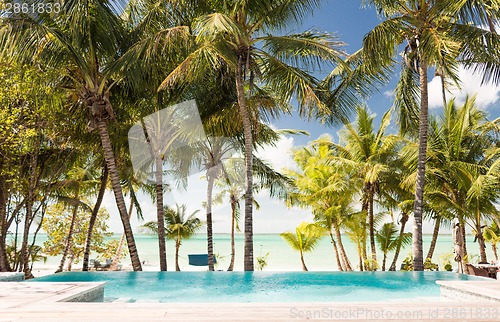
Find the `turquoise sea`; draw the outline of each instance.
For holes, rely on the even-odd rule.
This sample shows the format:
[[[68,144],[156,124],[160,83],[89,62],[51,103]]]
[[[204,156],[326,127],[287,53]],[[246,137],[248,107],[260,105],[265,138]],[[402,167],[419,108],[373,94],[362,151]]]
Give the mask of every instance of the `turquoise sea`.
[[[263,256],[268,252],[267,265],[263,271],[298,271],[302,270],[299,253],[292,250],[279,234],[255,234],[254,239],[254,257]],[[337,271],[333,248],[328,237],[324,237],[313,251],[304,255],[306,264],[310,271]],[[139,252],[140,260],[144,262],[143,270],[159,270],[158,251],[158,241],[154,235],[135,235],[137,247]],[[196,267],[188,265],[187,254],[195,254],[206,253],[206,234],[198,234],[190,239],[183,241],[180,250],[180,269],[188,271],[205,271],[207,267]],[[227,270],[230,259],[230,234],[214,234],[214,252],[217,258],[216,270]],[[451,235],[439,235],[433,260],[443,268],[443,261],[447,256],[451,261],[452,265],[456,268],[453,258],[453,245]],[[36,262],[32,270],[35,276],[45,275],[52,272],[58,265],[60,257],[49,257],[46,263]],[[235,270],[243,270],[243,235],[239,234],[236,238],[236,249]],[[356,247],[347,237],[343,235],[343,243],[352,265],[356,268],[358,263]],[[168,270],[175,270],[174,254],[175,248],[173,241],[167,241],[167,252]],[[473,236],[469,236],[467,240],[467,249],[472,258],[472,262],[478,261],[478,244],[473,242]],[[411,246],[403,249],[400,254],[397,267],[410,252]],[[424,235],[424,255],[426,255],[430,244],[431,235]],[[120,261],[126,270],[131,264],[128,257]],[[46,238],[42,233],[37,239],[37,244],[42,245]],[[493,255],[488,244],[487,247],[488,260],[493,260]],[[393,259],[393,254],[389,253],[386,266],[389,266]],[[382,252],[378,251],[377,258],[381,266]],[[73,265],[74,270],[81,268],[81,262]],[[112,238],[120,239],[120,235],[116,234]]]

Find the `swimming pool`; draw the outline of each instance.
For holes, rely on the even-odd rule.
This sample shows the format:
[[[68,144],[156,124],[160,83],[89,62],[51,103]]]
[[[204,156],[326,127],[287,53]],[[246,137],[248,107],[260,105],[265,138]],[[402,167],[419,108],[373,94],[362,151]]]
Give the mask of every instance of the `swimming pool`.
[[[118,299],[130,301],[173,302],[350,302],[381,301],[395,299],[409,299],[419,297],[439,297],[439,287],[434,281],[439,280],[473,280],[478,278],[449,272],[66,272],[37,278],[30,281],[35,282],[105,282],[105,301],[113,301]]]

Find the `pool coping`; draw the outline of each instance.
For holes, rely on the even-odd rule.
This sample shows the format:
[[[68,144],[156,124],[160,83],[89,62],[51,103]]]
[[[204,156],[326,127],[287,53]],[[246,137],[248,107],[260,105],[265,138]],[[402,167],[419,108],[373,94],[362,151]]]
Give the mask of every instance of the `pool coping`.
[[[42,283],[24,282],[0,282],[0,309],[17,308],[24,307],[28,305],[39,304],[50,304],[60,302],[88,302],[103,301],[104,297],[104,288],[105,282],[46,282]]]
[[[441,296],[450,299],[462,301],[484,301],[500,303],[500,281],[489,278],[482,278],[485,280],[477,281],[447,281],[439,280],[435,282],[440,286],[440,292]]]

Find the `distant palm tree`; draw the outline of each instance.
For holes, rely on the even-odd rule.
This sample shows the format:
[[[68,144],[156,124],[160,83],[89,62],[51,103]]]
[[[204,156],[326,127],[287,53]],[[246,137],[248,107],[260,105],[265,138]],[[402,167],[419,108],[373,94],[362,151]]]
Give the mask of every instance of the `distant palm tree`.
[[[285,232],[280,234],[283,239],[295,250],[299,251],[303,270],[308,271],[303,256],[305,252],[309,252],[313,250],[317,244],[326,233],[325,229],[315,224],[311,223],[304,222],[297,226],[295,233],[291,232]]]
[[[68,172],[63,180],[56,184],[60,187],[56,192],[58,201],[73,207],[72,213],[72,217],[65,242],[66,243],[60,263],[55,273],[63,272],[62,271],[68,255],[72,247],[74,228],[76,224],[77,216],[80,207],[90,212],[92,211],[92,208],[82,200],[83,195],[95,192],[96,185],[100,183],[96,178],[96,174],[93,167],[92,161],[86,160],[88,162],[83,167],[77,164],[71,169]]]
[[[199,211],[198,209],[188,216],[186,214],[186,205],[181,206],[177,205],[175,210],[167,206],[165,208],[165,226],[164,230],[167,238],[175,241],[175,261],[176,271],[180,271],[178,260],[180,247],[183,239],[187,239],[193,236],[197,230],[201,228],[203,224],[201,220],[195,216]],[[158,230],[158,222],[154,221],[149,221],[141,226],[157,234]]]
[[[340,143],[331,145],[335,152],[331,158],[332,162],[340,163],[343,166],[351,168],[357,177],[363,181],[362,190],[362,209],[368,214],[368,225],[372,258],[370,259],[375,263],[377,260],[376,255],[375,238],[374,215],[375,195],[383,195],[384,185],[384,176],[392,175],[391,163],[396,157],[396,148],[399,140],[396,136],[386,134],[386,130],[390,123],[391,114],[389,110],[383,116],[378,130],[375,130],[373,124],[375,118],[365,106],[357,106],[357,117],[355,122],[351,124],[346,124],[339,134]]]
[[[333,143],[329,137],[321,137],[309,147],[295,151],[294,160],[298,167],[299,171],[288,170],[287,175],[294,179],[292,191],[289,193],[288,204],[312,209],[316,224],[320,225],[328,230],[336,258],[339,271],[352,270],[351,266],[343,245],[341,231],[341,226],[351,209],[350,205],[354,199],[357,185],[354,180],[347,182],[347,173],[342,168],[328,162],[332,157],[332,151],[330,147]]]
[[[239,225],[240,213],[240,202],[244,197],[244,185],[243,183],[245,179],[244,166],[243,160],[235,159],[230,159],[225,167],[225,176],[215,181],[215,186],[220,189],[220,190],[214,198],[214,203],[222,203],[224,197],[228,196],[231,209],[231,257],[229,266],[227,270],[229,271],[233,271],[235,259],[235,230],[240,231]]]
[[[392,251],[399,247],[403,247],[411,243],[411,233],[403,233],[400,237],[398,234],[398,229],[394,223],[390,222],[391,223],[386,223],[377,231],[375,236],[378,244],[383,253],[382,271],[385,271],[386,265],[386,261],[388,252]]]
[[[483,233],[483,237],[485,241],[490,243],[492,248],[493,253],[496,261],[499,261],[497,249],[497,245],[500,241],[500,228],[496,221],[493,221],[490,225],[484,228]]]

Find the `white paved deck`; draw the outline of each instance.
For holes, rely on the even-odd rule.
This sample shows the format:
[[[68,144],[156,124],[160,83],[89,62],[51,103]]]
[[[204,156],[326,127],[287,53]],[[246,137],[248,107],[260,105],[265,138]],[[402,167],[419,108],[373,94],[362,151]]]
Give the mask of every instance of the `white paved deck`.
[[[65,298],[96,287],[96,283],[11,283],[0,283],[0,321],[147,321],[293,321],[310,320],[333,321],[350,321],[354,320],[377,321],[391,320],[398,321],[500,321],[500,304],[492,302],[465,302],[434,298],[427,298],[373,303],[144,303],[84,303],[62,302]]]

